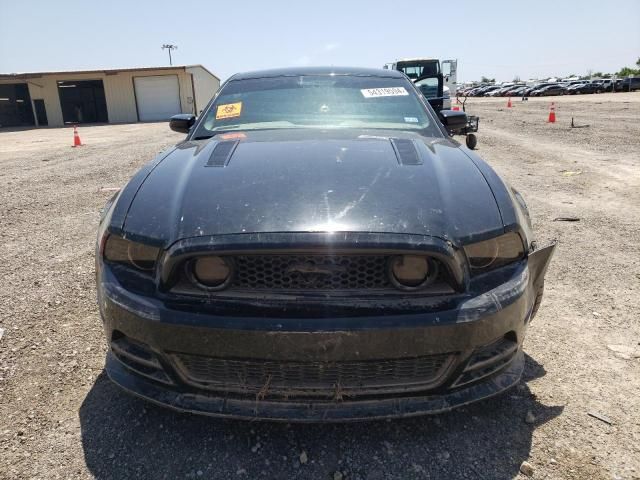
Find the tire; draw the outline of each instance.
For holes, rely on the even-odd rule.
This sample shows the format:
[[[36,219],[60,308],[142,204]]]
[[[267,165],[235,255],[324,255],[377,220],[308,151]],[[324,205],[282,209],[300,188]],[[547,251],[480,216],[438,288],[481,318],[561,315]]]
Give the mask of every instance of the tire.
[[[477,144],[477,139],[476,135],[472,134],[467,134],[466,137],[466,145],[469,149],[474,150]]]

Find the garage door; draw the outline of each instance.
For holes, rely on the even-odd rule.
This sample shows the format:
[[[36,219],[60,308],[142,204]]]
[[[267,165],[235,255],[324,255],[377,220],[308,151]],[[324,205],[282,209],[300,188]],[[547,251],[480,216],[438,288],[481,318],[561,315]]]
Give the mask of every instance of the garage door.
[[[168,121],[171,116],[177,114],[182,113],[180,105],[178,79],[176,75],[161,76],[135,77],[134,81],[139,121]]]
[[[34,118],[27,83],[22,84],[6,84],[0,85],[0,127],[34,125]]]

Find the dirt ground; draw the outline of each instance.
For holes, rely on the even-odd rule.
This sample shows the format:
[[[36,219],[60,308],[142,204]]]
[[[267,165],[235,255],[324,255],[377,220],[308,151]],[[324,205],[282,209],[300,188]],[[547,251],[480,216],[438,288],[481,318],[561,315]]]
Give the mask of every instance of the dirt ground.
[[[518,472],[524,460],[533,467],[533,478],[570,479],[640,479],[640,92],[556,98],[558,123],[546,124],[550,99],[514,100],[514,108],[506,109],[506,99],[469,99],[467,111],[481,116],[478,152],[524,195],[530,207],[540,243],[557,238],[558,247],[547,277],[546,297],[525,341],[527,368],[521,385],[503,396],[444,415],[406,420],[344,425],[291,425],[219,420],[174,413],[130,397],[111,384],[102,370],[106,348],[95,298],[93,252],[99,210],[117,188],[158,151],[182,138],[161,124],[85,127],[79,131],[86,146],[73,150],[71,129],[0,131],[0,383],[0,479],[133,478],[267,478],[360,479],[525,478]],[[579,222],[554,221],[559,217],[578,217]],[[576,124],[585,128],[569,128],[572,115]]]

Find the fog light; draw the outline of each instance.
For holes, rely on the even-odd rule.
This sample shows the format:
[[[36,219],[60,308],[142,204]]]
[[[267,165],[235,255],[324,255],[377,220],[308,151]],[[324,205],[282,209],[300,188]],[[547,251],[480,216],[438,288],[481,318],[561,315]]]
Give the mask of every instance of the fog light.
[[[393,257],[390,262],[390,279],[395,286],[402,289],[417,289],[422,288],[431,283],[437,275],[437,264],[427,257],[414,255],[404,255]]]
[[[233,270],[231,260],[217,256],[200,257],[191,263],[191,267],[187,270],[191,272],[196,284],[202,288],[213,290],[218,290],[226,287],[230,281]]]

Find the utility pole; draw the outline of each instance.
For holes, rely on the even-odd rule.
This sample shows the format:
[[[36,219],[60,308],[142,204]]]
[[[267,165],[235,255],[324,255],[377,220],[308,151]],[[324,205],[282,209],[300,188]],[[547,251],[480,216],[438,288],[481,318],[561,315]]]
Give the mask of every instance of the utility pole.
[[[171,51],[177,49],[178,47],[177,45],[169,44],[164,44],[162,47],[163,50],[167,49],[169,54],[170,65],[172,65],[172,62]]]

